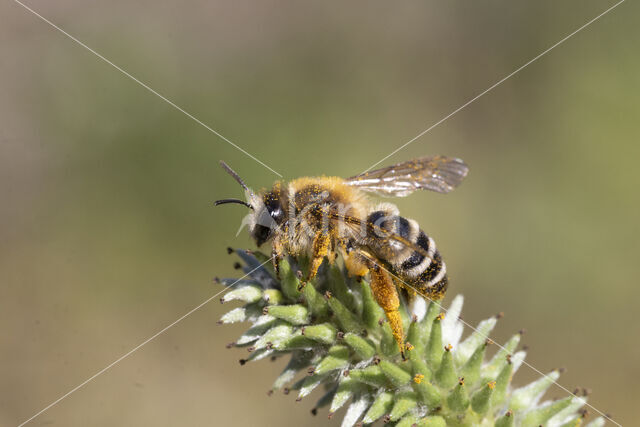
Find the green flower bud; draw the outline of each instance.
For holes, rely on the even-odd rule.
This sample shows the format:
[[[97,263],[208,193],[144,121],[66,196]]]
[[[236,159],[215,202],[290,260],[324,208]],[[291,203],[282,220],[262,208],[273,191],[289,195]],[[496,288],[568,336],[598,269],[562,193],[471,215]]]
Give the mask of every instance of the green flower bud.
[[[369,424],[374,422],[385,415],[389,413],[392,408],[394,404],[395,398],[393,393],[383,391],[377,395],[371,406],[363,419],[363,423]]]
[[[323,344],[331,344],[335,341],[337,334],[337,330],[332,324],[328,323],[322,323],[324,324],[305,326],[301,332],[305,337]]]
[[[510,403],[510,407],[515,411],[526,408],[536,402],[540,397],[559,377],[559,371],[553,371],[546,375],[524,387],[514,391]]]
[[[467,360],[461,371],[467,385],[473,387],[477,383],[480,378],[482,363],[484,359],[487,346],[486,342],[476,348],[472,355]]]
[[[550,402],[542,406],[527,413],[522,422],[522,427],[535,427],[543,424],[553,416],[569,406],[573,398],[570,396],[555,402]]]
[[[415,392],[400,392],[395,397],[394,404],[389,416],[390,421],[397,421],[418,406],[418,400]]]
[[[224,324],[228,324],[233,323],[242,322],[246,321],[248,316],[244,307],[239,307],[230,311],[223,315],[219,321],[219,323]]]
[[[373,344],[365,339],[353,333],[346,333],[343,338],[345,343],[351,347],[354,351],[362,360],[366,360],[372,358],[375,354],[376,350]]]
[[[253,303],[259,301],[263,296],[263,292],[262,288],[257,285],[247,285],[245,286],[237,287],[228,292],[221,298],[220,297],[220,302],[223,303],[235,300],[239,300],[248,303]]]
[[[350,351],[346,346],[340,345],[335,345],[330,348],[327,356],[321,360],[315,369],[316,374],[321,375],[336,370],[346,368],[349,364]]]
[[[458,383],[450,393],[447,399],[448,406],[452,410],[459,413],[465,411],[469,407],[470,401],[467,390],[464,384],[464,379],[460,377]]]
[[[312,284],[308,283],[303,289],[302,292],[308,308],[311,313],[318,318],[322,318],[327,316],[329,309],[327,303],[322,295],[318,293],[316,289]]]
[[[426,349],[426,357],[428,365],[433,372],[437,371],[440,365],[444,351],[442,341],[442,337],[441,320],[444,319],[444,314],[439,314],[434,320],[432,324],[430,336]]]
[[[396,364],[390,362],[386,360],[382,360],[379,364],[379,366],[384,374],[390,381],[393,385],[399,388],[407,384],[411,381],[412,377],[409,373]]]
[[[355,380],[363,383],[368,384],[374,387],[385,387],[388,383],[387,378],[379,366],[375,365],[371,365],[363,369],[354,369],[349,371],[349,376]]]
[[[350,377],[341,376],[339,380],[340,381],[336,390],[335,395],[332,400],[330,408],[330,414],[334,413],[348,402],[355,393],[361,389],[361,385],[359,384]]]
[[[284,297],[281,291],[277,289],[266,289],[265,291],[264,289],[263,297],[266,303],[270,305],[277,305],[281,304],[284,300]]]
[[[497,317],[493,317],[491,318],[480,322],[472,334],[459,345],[456,350],[456,356],[455,360],[458,365],[463,365],[468,362],[469,359],[479,348],[486,347],[487,342],[487,338],[497,323]]]
[[[495,427],[512,427],[514,424],[514,416],[512,411],[508,410],[504,415],[497,419],[496,424],[495,422]]]
[[[453,359],[451,352],[451,345],[445,347],[445,351],[443,353],[441,362],[439,368],[436,372],[434,377],[437,383],[443,388],[448,389],[454,386],[458,380],[457,374],[454,366]]]
[[[474,393],[471,399],[471,403],[473,411],[480,415],[485,415],[487,412],[490,406],[491,397],[495,388],[496,383],[497,382],[493,381],[488,383],[484,386]]]
[[[339,325],[343,331],[348,332],[359,333],[365,329],[363,325],[358,320],[344,305],[342,302],[335,298],[333,296],[330,292],[325,292],[325,298],[331,310],[334,314],[337,320]]]
[[[303,325],[309,323],[308,309],[301,305],[291,305],[273,306],[274,305],[265,307],[264,313],[283,320],[295,325]]]

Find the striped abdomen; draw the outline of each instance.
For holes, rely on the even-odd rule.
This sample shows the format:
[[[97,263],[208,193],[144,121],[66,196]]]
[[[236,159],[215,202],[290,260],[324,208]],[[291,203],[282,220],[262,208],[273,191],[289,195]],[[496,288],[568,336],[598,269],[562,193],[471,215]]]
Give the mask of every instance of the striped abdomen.
[[[446,266],[432,238],[422,231],[416,221],[399,216],[395,210],[386,209],[373,211],[367,217],[368,222],[398,235],[422,249],[422,253],[401,243],[383,238],[371,238],[369,245],[375,255],[393,267],[394,272],[409,288],[430,299],[441,299],[445,292],[448,284],[446,272]]]

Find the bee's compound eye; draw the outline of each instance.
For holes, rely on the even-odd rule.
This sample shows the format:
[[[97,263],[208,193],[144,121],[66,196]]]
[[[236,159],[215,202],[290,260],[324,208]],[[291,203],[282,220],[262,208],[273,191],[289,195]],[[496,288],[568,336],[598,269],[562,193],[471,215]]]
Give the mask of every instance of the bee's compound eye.
[[[281,207],[278,205],[275,209],[270,211],[270,214],[273,219],[276,223],[280,224],[284,218],[284,213]]]
[[[270,194],[264,199],[265,206],[271,218],[278,224],[282,223],[284,219],[284,212],[281,204],[278,198],[274,194]]]

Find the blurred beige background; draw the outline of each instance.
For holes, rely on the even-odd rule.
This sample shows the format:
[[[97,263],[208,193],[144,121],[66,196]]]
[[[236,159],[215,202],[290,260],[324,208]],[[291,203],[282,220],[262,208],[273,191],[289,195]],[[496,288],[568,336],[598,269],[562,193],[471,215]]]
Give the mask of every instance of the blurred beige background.
[[[247,235],[234,236],[244,212],[241,208],[212,208],[213,199],[242,195],[237,185],[216,164],[224,158],[254,187],[270,186],[276,176],[51,28],[12,1],[0,3],[0,423],[15,426],[222,288],[210,278],[235,275],[226,246],[252,247]],[[506,313],[494,337],[501,342],[518,329],[527,328],[528,361],[544,372],[561,365],[569,369],[560,382],[570,390],[579,385],[593,389],[591,403],[629,426],[637,413],[640,347],[638,313],[640,159],[640,58],[638,54],[638,4],[630,0],[385,162],[438,153],[463,157],[472,169],[462,188],[447,196],[423,193],[397,201],[402,211],[437,239],[453,278],[447,302],[458,292],[466,296],[465,319],[472,323],[502,310]],[[28,1],[32,7],[286,176],[353,175],[375,162],[613,4],[609,1],[525,2],[412,1],[393,6],[387,2],[176,1]],[[295,396],[265,395],[280,368],[266,361],[239,367],[244,351],[224,349],[244,328],[215,326],[224,308],[215,300],[34,420],[31,425],[97,426],[252,425],[328,425],[325,409],[314,419],[308,413],[318,396],[296,404]],[[519,385],[537,376],[524,366],[515,378]],[[555,387],[549,397],[564,395]]]

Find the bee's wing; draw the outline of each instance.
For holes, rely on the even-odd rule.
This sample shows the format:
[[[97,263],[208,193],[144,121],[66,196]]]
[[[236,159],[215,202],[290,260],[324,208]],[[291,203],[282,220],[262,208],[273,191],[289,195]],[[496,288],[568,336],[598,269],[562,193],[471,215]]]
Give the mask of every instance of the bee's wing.
[[[377,225],[371,222],[354,217],[333,212],[329,212],[329,218],[340,221],[348,227],[355,233],[367,233],[368,236],[375,232],[375,238],[378,242],[386,240],[389,244],[390,250],[395,251],[399,250],[398,246],[401,248],[409,248],[430,259],[431,257],[428,252],[420,246],[395,233]],[[391,248],[395,245],[395,249]]]
[[[468,172],[468,167],[461,159],[443,156],[429,156],[414,159],[401,163],[354,176],[346,179],[346,184],[360,189],[367,192],[372,192],[382,196],[404,197],[419,189],[426,189],[442,193],[448,193],[460,184]]]

